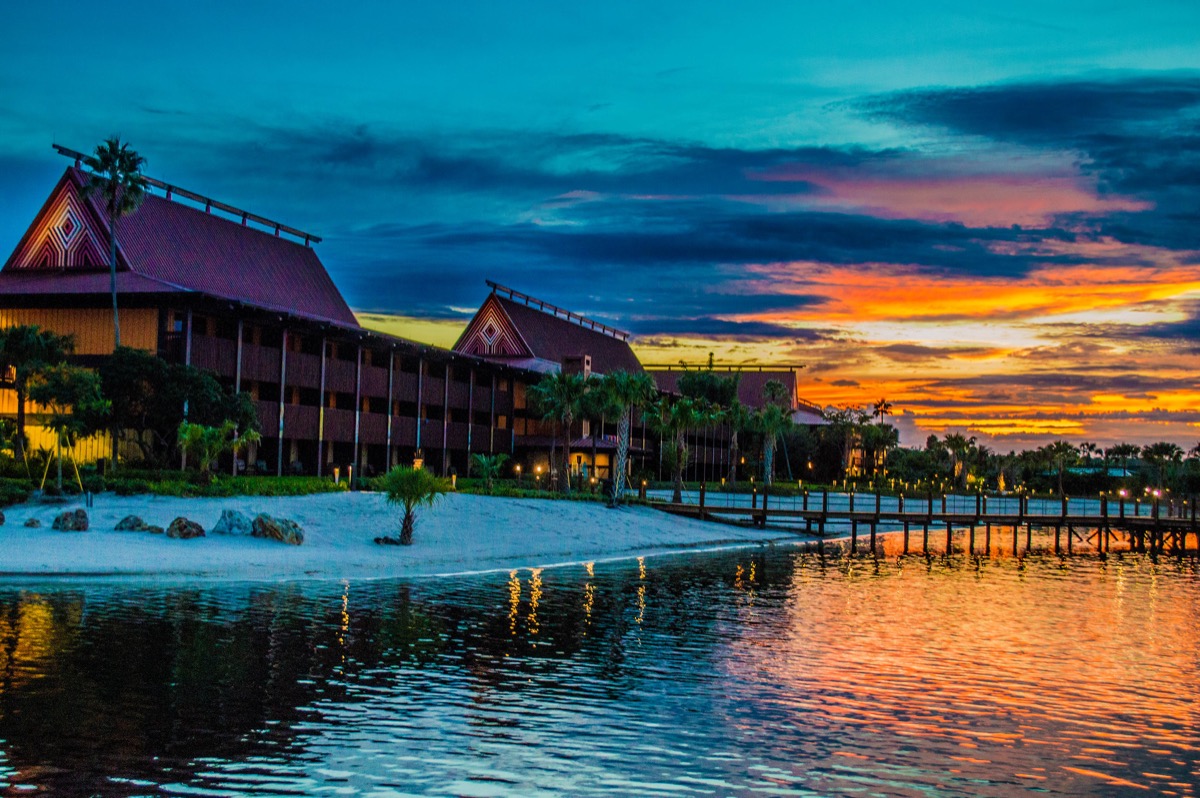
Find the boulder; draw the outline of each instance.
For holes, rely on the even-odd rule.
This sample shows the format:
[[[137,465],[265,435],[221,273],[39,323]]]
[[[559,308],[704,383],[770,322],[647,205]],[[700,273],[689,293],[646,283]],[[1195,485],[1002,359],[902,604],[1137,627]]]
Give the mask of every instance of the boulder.
[[[41,523],[39,519],[31,517],[24,522],[24,526],[30,528],[41,528]]]
[[[81,508],[74,511],[69,511],[59,514],[54,520],[52,526],[53,530],[66,531],[87,531],[89,524],[88,516],[85,510]]]
[[[155,534],[164,534],[165,531],[163,527],[154,525],[147,524],[141,531],[147,532]]]
[[[197,523],[183,517],[176,517],[168,526],[166,530],[166,536],[175,539],[192,539],[205,536],[204,529]]]
[[[146,531],[148,526],[144,520],[139,516],[133,515],[128,515],[119,521],[114,528],[117,531]]]
[[[293,545],[299,545],[303,543],[304,537],[303,531],[297,523],[288,519],[278,519],[266,514],[259,514],[254,520],[252,526],[252,536],[258,538],[266,538]]]
[[[242,512],[228,509],[222,511],[221,517],[211,531],[211,534],[245,536],[250,536],[253,532],[253,524],[250,518]]]

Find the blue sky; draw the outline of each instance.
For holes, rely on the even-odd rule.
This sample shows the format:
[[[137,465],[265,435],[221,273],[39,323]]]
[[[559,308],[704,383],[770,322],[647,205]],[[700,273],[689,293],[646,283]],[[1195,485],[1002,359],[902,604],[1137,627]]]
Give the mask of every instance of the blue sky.
[[[353,307],[363,312],[432,320],[450,335],[483,297],[485,276],[633,330],[652,359],[799,360],[810,364],[809,395],[821,403],[865,404],[888,392],[908,440],[959,427],[1016,447],[1050,437],[1199,437],[1195,371],[1200,331],[1196,230],[1200,229],[1200,5],[1193,2],[1095,3],[607,3],[581,7],[563,3],[335,6],[327,4],[126,4],[108,34],[92,5],[29,3],[8,10],[0,49],[0,245],[9,252],[66,163],[49,150],[51,140],[82,150],[117,132],[148,158],[148,173],[325,236],[319,252]]]

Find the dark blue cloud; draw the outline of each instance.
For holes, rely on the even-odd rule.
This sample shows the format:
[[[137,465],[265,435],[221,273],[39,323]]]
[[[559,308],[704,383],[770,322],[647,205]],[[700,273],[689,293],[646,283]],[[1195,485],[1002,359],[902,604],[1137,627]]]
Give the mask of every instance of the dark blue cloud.
[[[1183,249],[1195,248],[1195,232],[1200,221],[1200,75],[1193,73],[1115,75],[1103,79],[1008,83],[980,87],[913,90],[869,98],[858,105],[869,116],[903,124],[932,126],[955,132],[1040,149],[1076,153],[1082,170],[1095,176],[1099,192],[1146,199],[1151,209],[1139,212],[1124,211],[1093,217],[1074,216],[1059,221],[1125,242]]]

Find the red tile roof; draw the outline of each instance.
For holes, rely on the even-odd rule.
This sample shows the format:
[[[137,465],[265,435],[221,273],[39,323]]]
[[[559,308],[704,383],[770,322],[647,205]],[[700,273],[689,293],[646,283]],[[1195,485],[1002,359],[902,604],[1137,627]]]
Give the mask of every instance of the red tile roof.
[[[620,370],[635,373],[643,371],[642,366],[627,342],[505,297],[493,294],[511,320],[535,358],[559,364],[566,357],[589,355],[592,361],[592,371],[602,374]]]
[[[358,327],[358,322],[311,247],[157,195],[148,195],[137,211],[121,219],[117,232],[121,265],[145,281],[129,281],[128,291],[177,289],[198,292],[259,307]],[[24,239],[5,266],[0,290],[15,294],[19,285],[29,292],[41,282],[10,279],[16,271],[31,276],[39,270],[43,279],[53,279],[52,274],[31,264],[13,262],[25,247]],[[107,244],[107,212],[94,194],[86,201]],[[70,167],[62,179],[78,191],[88,182],[87,173]],[[64,290],[78,294],[84,286],[73,272],[61,285]],[[61,269],[54,270],[59,279],[69,276]]]

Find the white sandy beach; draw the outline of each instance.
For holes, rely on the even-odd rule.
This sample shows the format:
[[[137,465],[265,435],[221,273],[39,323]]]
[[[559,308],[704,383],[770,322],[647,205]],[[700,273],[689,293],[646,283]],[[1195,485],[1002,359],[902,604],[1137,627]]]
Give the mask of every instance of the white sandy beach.
[[[340,493],[298,497],[237,497],[223,499],[98,495],[89,511],[90,527],[87,532],[59,532],[50,528],[56,514],[83,506],[81,501],[56,505],[24,504],[4,509],[7,521],[0,529],[0,575],[126,575],[253,579],[408,577],[548,566],[560,564],[801,539],[795,533],[749,529],[682,519],[640,506],[611,510],[597,503],[497,498],[452,493],[434,507],[421,510],[412,547],[376,545],[375,536],[398,534],[398,511],[377,493]],[[158,533],[113,531],[117,521],[130,514],[138,515],[148,523],[165,527],[177,516],[186,516],[210,531],[224,509],[238,510],[252,517],[261,512],[298,521],[307,536],[302,547],[253,538],[212,535],[194,540],[174,540]],[[41,529],[22,526],[30,516],[41,520]]]

